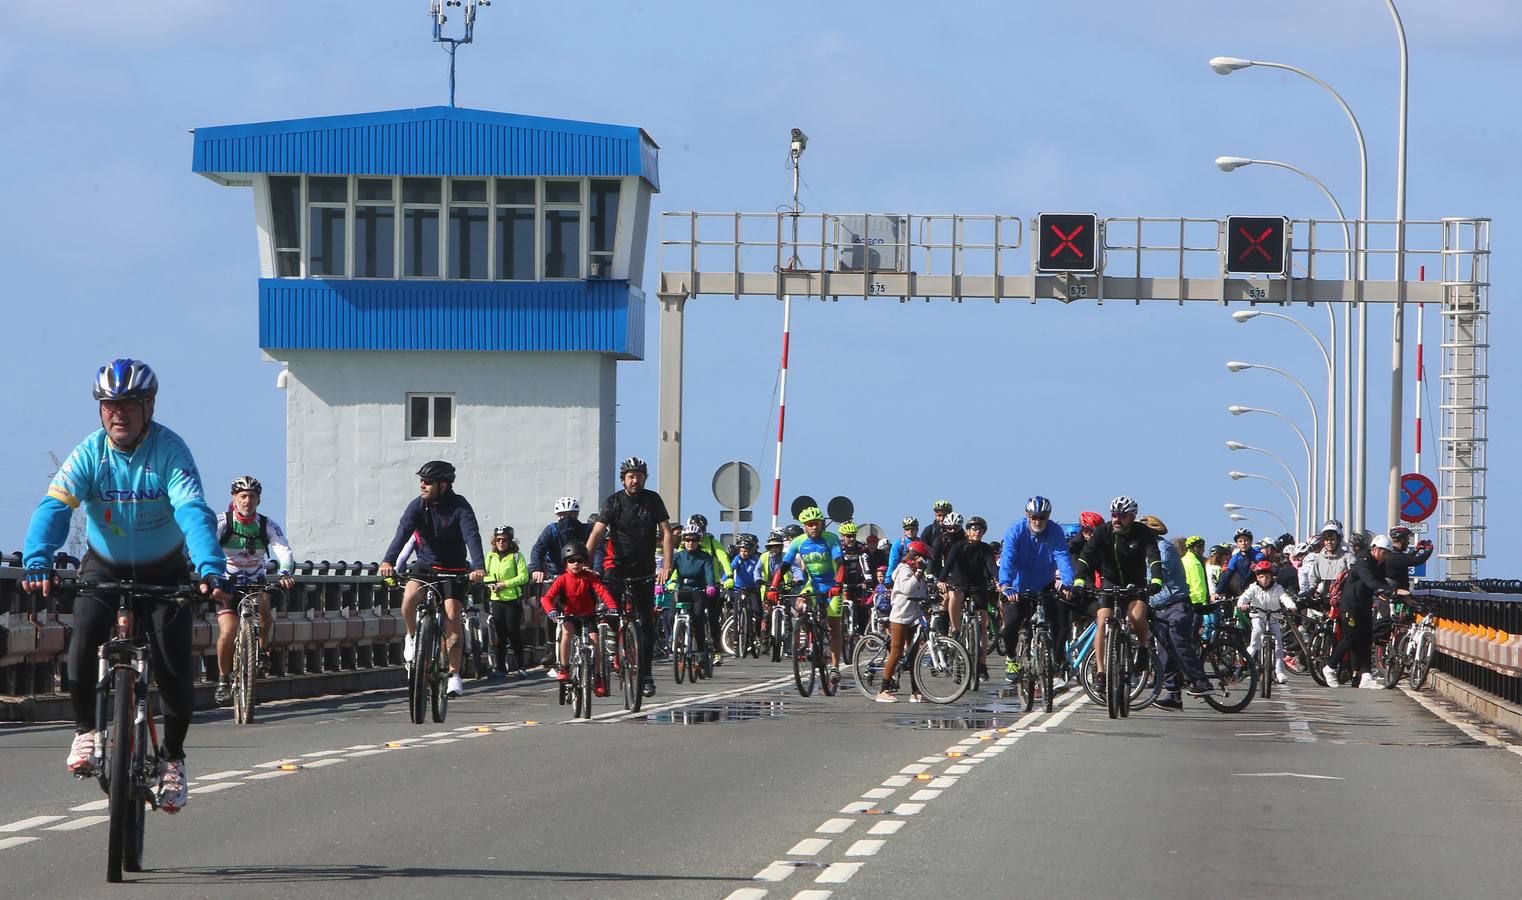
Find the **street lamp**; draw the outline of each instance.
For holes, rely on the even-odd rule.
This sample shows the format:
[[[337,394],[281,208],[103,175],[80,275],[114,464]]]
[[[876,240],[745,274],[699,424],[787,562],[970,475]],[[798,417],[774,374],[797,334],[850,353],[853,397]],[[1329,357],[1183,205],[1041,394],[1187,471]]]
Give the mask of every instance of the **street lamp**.
[[[1245,451],[1256,452],[1270,457],[1280,464],[1285,471],[1294,487],[1297,496],[1301,495],[1301,487],[1292,469],[1284,459],[1271,451],[1229,439],[1226,443],[1227,448],[1233,451]],[[1296,529],[1285,528],[1291,532],[1296,530],[1303,524],[1297,521]]]
[[[1284,520],[1276,513],[1266,508],[1230,503],[1226,503],[1222,505],[1230,514],[1233,521],[1250,521],[1248,517],[1239,515],[1236,511],[1243,510],[1261,512],[1274,517],[1287,532],[1292,530]]]
[[[1282,492],[1291,505],[1297,525],[1302,521],[1300,499],[1298,495],[1292,495],[1284,485],[1271,477],[1259,474],[1247,473],[1233,470],[1228,472],[1230,478],[1235,481],[1250,479],[1264,480],[1272,484]],[[1295,529],[1285,529],[1290,532]]]
[[[1276,373],[1287,379],[1299,389],[1308,403],[1313,419],[1312,446],[1320,446],[1319,414],[1309,393],[1302,382],[1282,369],[1268,365],[1233,361],[1228,361],[1226,365],[1229,371],[1234,373],[1254,369],[1260,369]],[[1313,453],[1311,463],[1311,473],[1310,482],[1305,489],[1308,499],[1307,510],[1318,509],[1316,475],[1316,460]]]
[[[1327,347],[1311,330],[1297,319],[1278,313],[1256,310],[1240,310],[1232,313],[1232,318],[1239,323],[1245,323],[1255,318],[1262,317],[1287,321],[1306,333],[1316,344],[1322,355],[1326,366],[1327,382],[1328,429],[1326,437],[1324,464],[1324,481],[1320,497],[1323,517],[1331,517],[1334,490],[1335,446],[1335,369]],[[1312,508],[1313,518],[1318,509],[1314,502]],[[1335,349],[1335,325],[1333,325],[1333,349]],[[1332,306],[1326,305],[1330,319]],[[1313,473],[1311,478],[1313,485],[1316,479]]]
[[[1233,415],[1239,416],[1250,413],[1261,413],[1275,416],[1291,427],[1299,438],[1306,453],[1306,460],[1308,477],[1311,470],[1312,452],[1311,446],[1302,429],[1291,419],[1276,411],[1262,408],[1237,405],[1228,406],[1228,411]],[[1308,523],[1315,514],[1315,510],[1310,510],[1311,514],[1304,519]]]
[[[1404,384],[1403,366],[1405,282],[1407,141],[1409,64],[1406,33],[1394,0],[1386,0],[1399,43],[1399,96],[1397,157],[1395,278],[1397,286],[1397,296],[1393,314],[1391,410],[1387,495],[1387,522],[1397,522],[1400,508],[1399,488]]]
[[[1287,64],[1216,56],[1209,61],[1210,68],[1223,76],[1248,67],[1274,68],[1292,72],[1313,81],[1332,96],[1348,118],[1358,144],[1360,167],[1360,202],[1355,244],[1358,262],[1355,284],[1355,302],[1358,306],[1360,351],[1357,397],[1357,430],[1355,435],[1352,419],[1353,411],[1350,395],[1351,388],[1352,328],[1345,325],[1351,317],[1346,304],[1343,352],[1344,380],[1343,431],[1349,438],[1344,470],[1343,487],[1344,507],[1356,511],[1356,527],[1362,528],[1366,466],[1367,389],[1367,307],[1363,302],[1363,286],[1366,276],[1366,232],[1368,216],[1368,167],[1366,142],[1360,125],[1349,106],[1339,93],[1324,81],[1303,69]],[[1350,501],[1348,497],[1350,489],[1354,495]],[[1404,111],[1401,128],[1404,134]]]

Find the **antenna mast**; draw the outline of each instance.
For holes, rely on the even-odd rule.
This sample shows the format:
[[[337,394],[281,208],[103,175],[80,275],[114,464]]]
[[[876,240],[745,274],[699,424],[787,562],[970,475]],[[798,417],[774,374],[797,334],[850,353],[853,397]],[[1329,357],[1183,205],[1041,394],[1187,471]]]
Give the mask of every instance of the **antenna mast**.
[[[449,107],[455,107],[455,55],[459,46],[471,44],[473,40],[473,33],[478,7],[491,6],[491,0],[430,0],[429,14],[433,21],[433,41],[442,45],[449,56]],[[457,38],[444,36],[443,27],[448,20],[445,7],[463,8],[463,35]]]

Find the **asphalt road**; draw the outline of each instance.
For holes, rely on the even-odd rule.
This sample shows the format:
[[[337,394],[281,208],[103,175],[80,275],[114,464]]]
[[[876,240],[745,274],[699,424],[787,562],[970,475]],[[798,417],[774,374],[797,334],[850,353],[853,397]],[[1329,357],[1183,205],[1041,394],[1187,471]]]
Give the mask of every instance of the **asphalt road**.
[[[627,716],[613,697],[599,702],[599,721],[572,724],[547,681],[475,683],[442,725],[410,725],[399,692],[267,705],[258,724],[239,727],[225,713],[200,716],[189,737],[192,802],[177,816],[150,816],[145,872],[116,887],[104,883],[106,829],[100,788],[62,773],[68,728],[18,725],[0,728],[0,888],[6,896],[285,897],[467,896],[737,898],[984,895],[1176,897],[1516,897],[1522,894],[1522,752],[1488,727],[1445,721],[1403,691],[1327,690],[1303,680],[1231,717],[1191,700],[1182,713],[1151,709],[1119,722],[1071,692],[1054,714],[1019,715],[995,686],[954,706],[870,704],[848,684],[837,698],[799,698],[783,665],[729,662],[712,681],[678,687],[665,675],[649,715]]]

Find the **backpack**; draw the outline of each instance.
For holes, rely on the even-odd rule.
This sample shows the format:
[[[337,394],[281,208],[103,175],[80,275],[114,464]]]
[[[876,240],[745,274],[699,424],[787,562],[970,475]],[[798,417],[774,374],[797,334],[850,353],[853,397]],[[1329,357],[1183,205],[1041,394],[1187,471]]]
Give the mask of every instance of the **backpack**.
[[[218,546],[225,546],[227,540],[232,533],[234,517],[230,508],[224,519],[224,523],[218,534]],[[259,529],[259,537],[263,544],[263,549],[267,551],[270,545],[268,525],[268,518],[262,514],[257,514]]]
[[[1344,585],[1350,573],[1350,567],[1339,574],[1331,583],[1328,593],[1331,608],[1334,612],[1343,608],[1342,600],[1344,592]]]

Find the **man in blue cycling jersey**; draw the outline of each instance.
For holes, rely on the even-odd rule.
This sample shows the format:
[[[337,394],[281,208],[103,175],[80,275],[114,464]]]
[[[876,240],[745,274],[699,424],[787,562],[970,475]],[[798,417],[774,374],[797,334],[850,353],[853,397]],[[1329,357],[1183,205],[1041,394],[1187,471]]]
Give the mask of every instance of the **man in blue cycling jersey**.
[[[135,359],[118,359],[98,370],[94,387],[101,427],[78,445],[55,474],[46,495],[32,515],[24,546],[24,589],[47,595],[54,584],[53,555],[67,539],[73,510],[82,509],[87,521],[87,549],[78,571],[80,582],[131,582],[160,586],[179,586],[187,581],[186,547],[204,596],[226,603],[225,557],[217,539],[216,518],[205,499],[200,475],[188,447],[178,435],[153,419],[158,381],[148,365]],[[184,744],[194,709],[194,661],[192,653],[192,613],[183,606],[157,602],[147,607],[152,665],[159,692],[163,725],[163,769],[160,773],[159,806],[170,814],[183,808],[188,798]],[[75,735],[66,764],[72,774],[92,775],[100,762],[96,749],[96,668],[98,647],[107,640],[115,623],[115,599],[82,590],[74,601],[73,636],[67,653]]]
[[[825,611],[830,638],[832,662],[830,677],[838,679],[842,644],[841,620],[843,615],[842,588],[844,580],[843,554],[838,538],[825,530],[825,515],[816,507],[809,507],[800,513],[798,519],[805,531],[790,543],[784,553],[781,567],[772,575],[771,590],[777,589],[783,571],[796,561],[801,562],[806,574],[805,592],[811,592]],[[805,600],[799,599],[800,612]]]
[[[998,589],[1005,596],[1003,638],[1010,658],[1006,668],[1007,680],[1014,682],[1018,675],[1018,661],[1013,659],[1021,630],[1033,611],[1036,595],[1040,596],[1051,633],[1053,655],[1058,666],[1066,666],[1069,625],[1068,607],[1061,601],[1055,580],[1060,577],[1062,586],[1071,585],[1075,579],[1064,530],[1050,522],[1052,503],[1042,495],[1028,498],[1024,518],[1010,525],[1002,541],[998,569]],[[1065,689],[1068,683],[1065,676],[1054,680],[1054,690]]]

